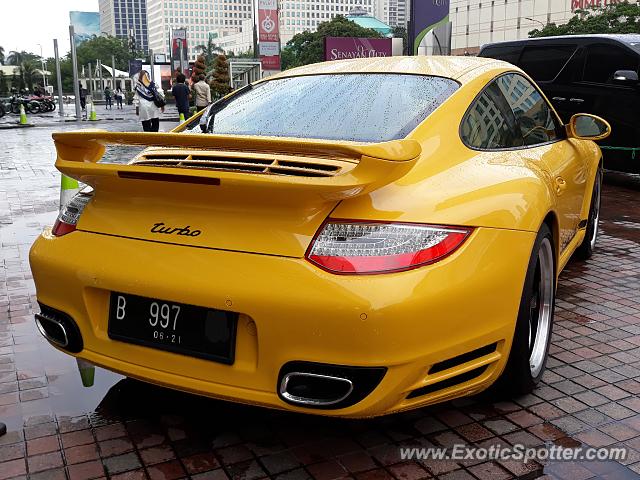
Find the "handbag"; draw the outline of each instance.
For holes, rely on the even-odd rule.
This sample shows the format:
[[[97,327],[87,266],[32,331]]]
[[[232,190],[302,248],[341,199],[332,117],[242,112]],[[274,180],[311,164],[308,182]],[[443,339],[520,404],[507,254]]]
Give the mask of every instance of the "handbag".
[[[166,104],[165,100],[161,97],[157,91],[155,84],[152,89],[153,95],[153,101],[157,108],[163,108]]]

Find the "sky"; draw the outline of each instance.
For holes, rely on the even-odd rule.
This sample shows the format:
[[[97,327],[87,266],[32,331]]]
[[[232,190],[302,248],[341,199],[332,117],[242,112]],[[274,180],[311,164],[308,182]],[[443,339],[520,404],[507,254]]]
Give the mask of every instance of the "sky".
[[[5,57],[12,50],[20,51],[24,50],[40,55],[40,44],[42,48],[42,53],[45,58],[54,56],[53,39],[57,37],[60,55],[62,56],[70,50],[69,33],[69,11],[76,10],[98,12],[98,0],[0,0],[0,16],[2,20],[0,28],[0,46],[4,47]]]

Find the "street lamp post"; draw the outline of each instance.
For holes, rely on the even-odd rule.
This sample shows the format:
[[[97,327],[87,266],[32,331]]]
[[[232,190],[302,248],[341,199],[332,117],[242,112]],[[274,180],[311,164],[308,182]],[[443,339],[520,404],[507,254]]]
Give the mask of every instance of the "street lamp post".
[[[542,27],[543,28],[547,27],[545,26],[547,25],[543,22],[534,18],[528,17],[524,17],[525,19],[530,21],[539,23]]]
[[[43,52],[42,45],[38,43],[37,45],[40,47],[41,56],[40,54],[41,62],[42,73],[43,79],[43,83],[44,87],[47,87],[47,81],[45,71],[45,64],[43,56]]]

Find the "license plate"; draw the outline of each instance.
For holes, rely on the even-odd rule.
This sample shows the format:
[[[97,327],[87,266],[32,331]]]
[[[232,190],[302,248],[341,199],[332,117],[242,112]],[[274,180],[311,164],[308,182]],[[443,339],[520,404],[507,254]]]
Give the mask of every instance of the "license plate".
[[[238,314],[204,307],[172,302],[116,292],[111,292],[108,326],[108,338],[215,361],[233,365],[235,353],[235,339]]]

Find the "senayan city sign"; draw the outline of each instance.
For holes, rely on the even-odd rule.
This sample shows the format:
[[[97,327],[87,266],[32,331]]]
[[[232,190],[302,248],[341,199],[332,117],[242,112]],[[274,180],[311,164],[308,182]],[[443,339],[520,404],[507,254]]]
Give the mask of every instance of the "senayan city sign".
[[[441,25],[446,24],[449,20],[450,0],[415,0],[411,2],[410,15],[410,27],[409,38],[413,40],[413,54],[417,54],[419,46],[426,35],[435,28]]]

